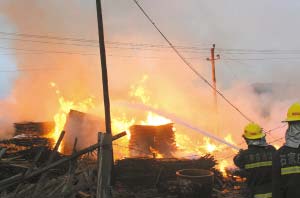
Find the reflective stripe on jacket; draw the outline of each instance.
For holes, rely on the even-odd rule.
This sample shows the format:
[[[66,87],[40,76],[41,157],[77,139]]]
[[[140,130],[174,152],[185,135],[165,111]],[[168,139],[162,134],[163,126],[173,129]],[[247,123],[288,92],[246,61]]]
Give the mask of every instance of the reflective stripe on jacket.
[[[300,148],[293,148],[286,146],[282,146],[275,154],[273,158],[273,183],[272,192],[273,198],[300,198]]]
[[[258,162],[249,164],[245,164],[245,169],[250,169],[255,168],[268,166],[272,166],[272,161],[265,161],[261,162]]]
[[[252,196],[267,198],[269,198],[272,190],[272,159],[273,155],[276,150],[272,145],[264,146],[256,146],[250,145],[247,150],[242,150],[238,153],[234,159],[234,163],[240,168],[245,170],[247,181],[248,187],[252,192]]]
[[[292,167],[281,168],[281,175],[295,174],[299,174],[300,172],[300,166],[290,166]]]
[[[256,194],[255,193],[254,198],[272,198],[272,193],[267,193],[263,194]]]

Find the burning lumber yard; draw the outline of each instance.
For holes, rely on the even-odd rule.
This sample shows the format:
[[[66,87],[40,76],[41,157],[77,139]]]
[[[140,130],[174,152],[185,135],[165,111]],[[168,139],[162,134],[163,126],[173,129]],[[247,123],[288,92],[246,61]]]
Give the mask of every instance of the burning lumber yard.
[[[208,148],[203,148],[204,154],[182,157],[180,153],[177,157],[175,152],[180,152],[180,147],[176,141],[176,133],[175,124],[165,118],[149,113],[147,123],[131,125],[126,131],[108,136],[104,133],[98,133],[99,137],[93,137],[95,143],[91,145],[79,141],[86,137],[85,130],[97,131],[99,120],[93,115],[70,109],[60,134],[58,138],[50,137],[58,123],[46,122],[37,122],[15,123],[15,137],[1,141],[1,197],[94,197],[98,194],[99,178],[109,177],[112,183],[104,188],[104,193],[110,192],[112,197],[198,197],[205,194],[206,197],[226,197],[229,189],[237,194],[243,192],[239,189],[244,187],[242,183],[242,178],[230,171],[224,172],[217,166],[219,162],[209,153],[215,145],[209,143],[204,146]],[[197,187],[188,185],[189,179],[196,176],[200,177],[197,182],[202,185]],[[71,142],[68,133],[77,135]],[[111,154],[112,150],[115,154],[114,163]],[[108,159],[112,161],[104,161]]]
[[[224,3],[207,0],[171,0],[152,0],[88,0],[84,1],[36,0],[0,0],[0,9],[0,198],[187,198],[287,198],[300,196],[298,185],[300,181],[300,113],[298,73],[299,56],[297,19],[299,5],[290,0],[288,4],[279,2],[268,3],[259,1],[243,2],[236,0]]]

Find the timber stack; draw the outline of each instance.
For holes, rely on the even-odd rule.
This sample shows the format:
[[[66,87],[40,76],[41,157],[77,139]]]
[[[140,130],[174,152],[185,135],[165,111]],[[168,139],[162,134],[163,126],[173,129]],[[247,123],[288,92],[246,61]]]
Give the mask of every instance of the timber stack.
[[[173,157],[173,153],[176,151],[176,147],[173,123],[158,126],[144,125],[135,125],[131,126],[129,130],[130,130],[131,136],[129,144],[130,154],[131,157],[148,157],[155,153],[160,154],[164,157],[168,158],[169,157]]]

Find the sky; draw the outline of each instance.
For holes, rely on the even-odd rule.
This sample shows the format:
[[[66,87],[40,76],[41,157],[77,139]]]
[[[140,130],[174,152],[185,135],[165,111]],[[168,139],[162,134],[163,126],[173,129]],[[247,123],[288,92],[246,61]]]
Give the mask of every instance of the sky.
[[[13,56],[9,55],[0,55],[1,58],[0,59],[1,70],[0,75],[0,98],[4,98],[10,95],[10,91],[12,88],[13,81],[15,80],[18,74],[15,72],[6,72],[4,71],[11,70],[15,70],[17,67]],[[14,25],[9,23],[5,17],[0,15],[0,23],[2,28],[8,31],[14,31]],[[11,43],[9,41],[1,40],[1,45],[4,46],[10,46]],[[0,53],[3,54],[3,52]]]

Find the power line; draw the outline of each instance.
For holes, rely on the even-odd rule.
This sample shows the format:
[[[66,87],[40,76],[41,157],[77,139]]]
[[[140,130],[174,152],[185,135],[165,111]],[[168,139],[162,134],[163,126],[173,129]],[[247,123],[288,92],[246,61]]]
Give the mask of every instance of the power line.
[[[266,131],[267,134],[269,134],[273,131],[283,128],[287,126],[287,124],[282,124],[284,125],[280,125],[270,130]]]
[[[86,53],[76,52],[60,51],[56,51],[42,50],[32,49],[20,48],[16,48],[8,47],[0,46],[0,49],[9,50],[14,49],[12,50],[23,51],[27,51],[39,53],[47,53],[62,54],[70,54],[85,55],[98,55],[96,54],[92,54]]]
[[[0,73],[4,73],[17,72],[28,72],[43,71],[60,71],[65,69],[59,68],[28,68],[24,69],[26,68],[22,69],[8,70],[0,70]]]
[[[148,56],[130,55],[123,55],[109,54],[106,56],[111,57],[121,58],[132,59],[141,59],[139,58],[148,59],[155,59],[159,60],[160,59],[169,60],[173,61],[174,59],[171,57],[164,57],[164,58],[157,56]],[[0,56],[25,55],[35,55],[50,54],[54,52],[50,51],[44,51],[43,49],[43,52],[21,52],[20,51],[12,53],[0,53]],[[86,54],[74,52],[66,52],[60,51],[60,53],[58,54],[73,55],[92,56],[99,56],[96,54]],[[196,59],[198,60],[202,58],[204,59],[204,57],[186,57],[186,59]],[[10,48],[13,49],[15,48]],[[25,49],[23,50],[25,51]],[[31,50],[30,48],[29,50]]]
[[[15,35],[20,35],[31,38],[42,39],[52,39],[47,41],[39,40],[32,40],[16,38],[0,37],[0,39],[5,40],[12,40],[28,42],[32,42],[48,44],[53,44],[70,45],[85,46],[98,47],[98,41],[96,40],[89,40],[78,38],[73,38],[55,37],[51,37],[40,35],[25,34],[15,33],[6,33],[10,35],[12,34]],[[138,46],[142,47],[155,48],[171,48],[167,45],[157,44],[141,43],[125,42],[107,41],[106,41],[107,44],[112,45],[120,45],[137,47]],[[208,49],[210,48],[200,48],[197,46],[195,46],[177,45],[177,48],[181,49],[185,49],[198,50],[203,51]],[[54,42],[51,40],[55,39],[53,40],[66,41],[70,41],[75,42],[77,43],[58,42]],[[86,42],[91,43],[96,45],[86,44],[79,44],[76,42]],[[0,32],[0,34],[3,33],[4,32]]]
[[[266,58],[233,58],[223,59],[225,60],[238,61],[236,60],[247,61],[255,61],[260,60],[258,61],[271,60],[300,60],[300,57],[268,57],[270,58],[264,57]]]
[[[285,138],[286,137],[280,137],[282,138],[275,139],[275,140],[270,142],[270,144],[277,142]]]
[[[32,52],[37,52],[35,53],[26,53],[29,54],[43,54],[47,53],[64,54],[69,54],[73,55],[75,54],[82,55],[86,55],[91,56],[89,55],[98,56],[98,54],[86,53],[81,52],[65,51],[53,51],[38,49],[17,48],[13,47],[8,47],[0,46],[0,49],[7,50],[27,51]],[[300,57],[290,57],[292,58],[284,57],[281,57],[277,58],[226,58],[222,60],[231,61],[237,61],[235,62],[250,60],[299,60],[300,62]],[[157,49],[155,50],[155,49],[139,47],[135,48],[129,47],[131,48],[125,47],[112,46],[107,48],[115,49],[134,50],[143,50],[157,51]],[[184,59],[201,59],[205,60],[205,57],[203,56],[190,56],[192,57],[187,57]],[[189,51],[183,50],[183,52],[192,53]],[[7,54],[0,54],[1,55],[12,55],[14,54],[9,54],[5,53]],[[130,57],[130,56],[119,56],[122,57]],[[161,58],[159,57],[155,57],[156,59]],[[135,57],[136,56],[132,56],[131,57]]]
[[[57,44],[70,45],[87,46],[98,47],[98,40],[92,39],[79,38],[71,37],[65,37],[53,36],[23,33],[11,32],[6,32],[0,31],[0,35],[19,37],[28,38],[41,39],[45,39],[48,41],[22,39],[18,38],[0,38],[0,39],[15,40],[31,42],[43,43],[48,44]],[[240,49],[222,48],[218,48],[218,52],[219,51],[223,53],[234,54],[300,54],[300,49]],[[116,45],[142,46],[151,47],[170,48],[166,45],[143,43],[118,42],[106,41],[107,44]],[[199,50],[204,51],[209,49],[208,47],[204,48],[199,48],[199,46],[182,46],[178,45],[177,48],[195,50]],[[65,42],[53,42],[53,40],[64,41]],[[66,43],[65,41],[76,42],[77,43]],[[91,43],[89,44],[77,44],[80,43]],[[89,45],[94,44],[96,45]]]
[[[184,63],[187,66],[200,78],[211,88],[217,92],[224,100],[238,112],[239,112],[241,116],[245,118],[246,120],[251,122],[252,120],[247,116],[232,103],[217,89],[214,89],[213,85],[201,74],[188,62],[176,48],[171,42],[161,31],[150,17],[146,12],[141,6],[137,0],[133,0],[134,2],[142,12],[146,18],[150,21],[155,28],[160,34],[164,39],[170,46],[173,50]]]
[[[1,31],[0,34],[5,35],[13,36],[24,37],[32,38],[43,39],[57,40],[66,41],[84,42],[89,43],[98,43],[98,40],[85,39],[79,38],[64,37],[50,36],[43,35],[31,34],[27,34],[12,32],[5,32]]]
[[[277,139],[276,139],[273,141],[269,142],[269,144],[270,144],[280,141],[286,137],[281,137]],[[236,154],[232,154],[232,155],[227,156],[223,159],[226,159],[234,157]]]

